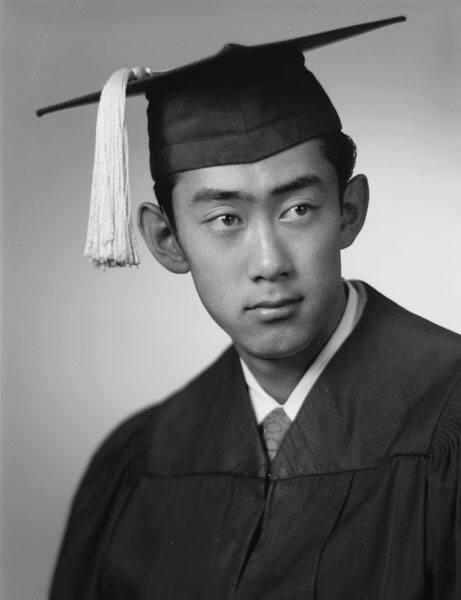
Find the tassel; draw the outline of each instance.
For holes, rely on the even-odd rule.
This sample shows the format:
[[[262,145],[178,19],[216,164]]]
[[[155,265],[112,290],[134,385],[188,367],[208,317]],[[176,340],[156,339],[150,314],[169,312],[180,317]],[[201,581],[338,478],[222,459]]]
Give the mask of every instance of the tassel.
[[[150,70],[137,67],[133,69],[120,69],[109,78],[102,91],[97,116],[95,151],[87,238],[84,253],[96,267],[133,266],[139,263],[131,215],[131,205],[129,179],[129,162],[128,143],[125,114],[126,88],[128,81],[134,78],[139,79],[150,74]]]

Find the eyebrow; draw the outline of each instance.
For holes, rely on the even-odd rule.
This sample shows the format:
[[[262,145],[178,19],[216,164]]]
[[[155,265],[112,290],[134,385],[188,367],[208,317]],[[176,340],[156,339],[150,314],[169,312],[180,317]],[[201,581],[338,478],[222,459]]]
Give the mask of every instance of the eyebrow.
[[[312,174],[305,174],[290,181],[286,183],[277,186],[271,191],[270,195],[282,195],[291,192],[311,187],[322,186],[324,182],[319,176]]]
[[[320,186],[324,184],[323,180],[318,176],[313,174],[305,174],[285,183],[278,185],[269,192],[269,196],[280,196],[295,191],[311,187]],[[249,195],[237,190],[227,190],[216,188],[203,188],[193,195],[193,202],[204,202],[214,200],[220,200],[224,201],[249,199]]]

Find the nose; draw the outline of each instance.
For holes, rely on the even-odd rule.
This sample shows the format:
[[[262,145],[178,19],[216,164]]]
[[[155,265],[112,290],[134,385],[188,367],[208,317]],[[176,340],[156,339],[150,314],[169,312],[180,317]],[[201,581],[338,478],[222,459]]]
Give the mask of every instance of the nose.
[[[287,277],[292,271],[292,266],[288,251],[283,241],[269,222],[260,224],[248,232],[250,240],[248,248],[248,275],[251,280],[256,281],[260,280],[273,281]]]

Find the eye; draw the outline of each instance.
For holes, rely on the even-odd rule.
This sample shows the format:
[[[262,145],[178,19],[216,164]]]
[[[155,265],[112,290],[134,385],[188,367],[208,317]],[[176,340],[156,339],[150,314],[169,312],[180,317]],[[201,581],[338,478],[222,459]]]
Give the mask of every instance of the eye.
[[[237,227],[241,224],[241,219],[237,215],[231,213],[221,214],[209,220],[213,229],[218,230],[233,229]]]
[[[300,204],[302,205],[297,205],[297,206],[293,208],[294,212],[299,216],[302,216],[308,213],[309,208],[307,204]]]
[[[222,215],[216,219],[223,225],[228,226],[230,226],[236,224],[237,220],[237,216],[230,214],[224,214],[226,215]]]
[[[293,206],[288,209],[281,215],[284,220],[296,220],[305,216],[314,208],[306,203],[300,203],[294,206]]]

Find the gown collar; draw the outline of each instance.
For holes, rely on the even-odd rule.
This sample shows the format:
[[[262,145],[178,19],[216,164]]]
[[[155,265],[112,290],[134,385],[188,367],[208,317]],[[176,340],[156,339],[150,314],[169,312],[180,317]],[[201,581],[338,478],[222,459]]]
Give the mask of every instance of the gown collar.
[[[346,471],[374,467],[384,462],[395,444],[398,424],[406,421],[408,411],[415,411],[416,391],[424,386],[425,374],[417,370],[417,379],[409,381],[408,368],[401,361],[401,339],[407,323],[406,312],[366,284],[367,303],[360,321],[328,363],[314,384],[286,435],[270,467],[273,480]],[[243,376],[238,354],[234,347],[230,347],[205,373],[159,408],[151,434],[150,469],[156,474],[178,475],[221,474],[261,478],[266,476],[269,466]]]
[[[268,414],[281,406],[291,421],[295,419],[304,401],[318,378],[330,360],[353,330],[362,315],[366,300],[366,291],[362,282],[356,282],[344,281],[347,292],[347,302],[342,316],[335,330],[325,345],[294,388],[286,401],[282,405],[265,391],[254,376],[249,368],[241,358],[240,361],[245,381],[248,388],[251,403],[257,423],[261,424]]]

